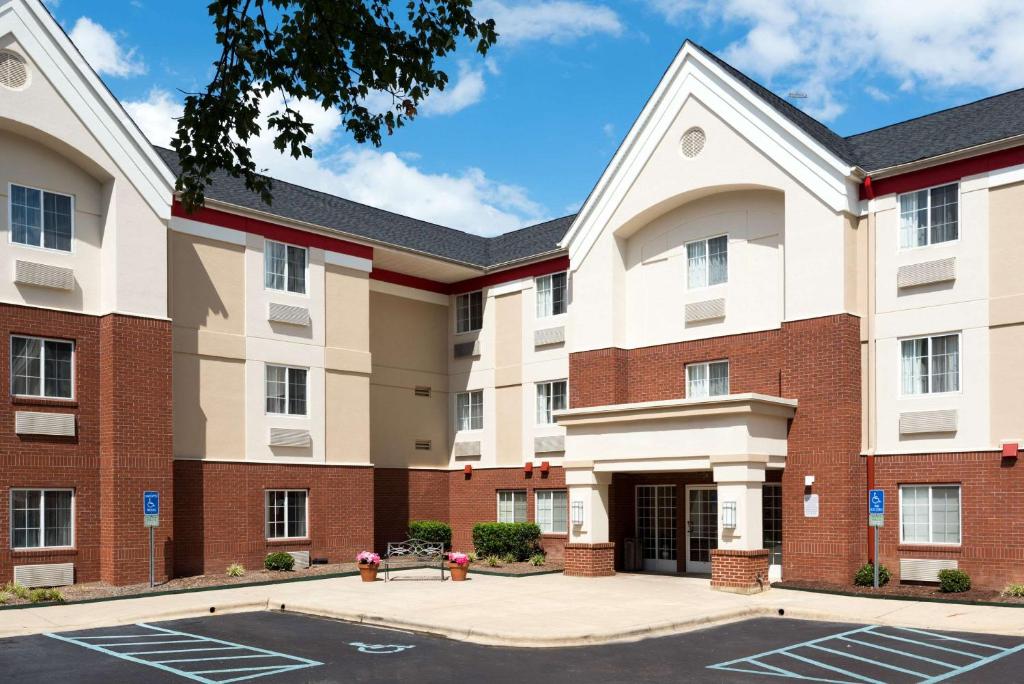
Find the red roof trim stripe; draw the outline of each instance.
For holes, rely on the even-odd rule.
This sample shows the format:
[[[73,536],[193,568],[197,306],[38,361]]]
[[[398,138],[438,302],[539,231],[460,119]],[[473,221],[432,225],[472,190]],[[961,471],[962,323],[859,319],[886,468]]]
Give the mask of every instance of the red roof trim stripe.
[[[860,199],[869,199],[894,193],[902,193],[951,182],[956,181],[964,177],[999,169],[1024,164],[1024,146],[1020,146],[996,151],[886,178],[876,179],[866,179],[860,188]]]
[[[266,221],[206,207],[198,208],[193,213],[188,213],[177,199],[172,204],[172,215],[183,218],[263,236],[270,239],[305,247],[313,247],[370,260],[374,257],[372,247],[280,225]]]
[[[450,284],[379,268],[375,267],[370,274],[371,279],[403,286],[437,293],[447,295],[449,292]]]
[[[491,273],[459,282],[453,283],[449,286],[451,294],[459,294],[474,291],[487,287],[528,277],[537,277],[568,270],[570,264],[568,256],[562,256],[543,261],[531,263],[501,271]]]

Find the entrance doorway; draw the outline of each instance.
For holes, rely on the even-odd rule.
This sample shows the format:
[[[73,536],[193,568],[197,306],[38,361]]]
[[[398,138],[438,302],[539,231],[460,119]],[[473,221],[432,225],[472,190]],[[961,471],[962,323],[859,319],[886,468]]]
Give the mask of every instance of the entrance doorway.
[[[689,573],[698,573],[711,574],[711,550],[716,549],[718,541],[717,506],[717,490],[715,486],[686,486],[686,554],[685,571]]]
[[[643,570],[673,572],[677,571],[676,531],[677,509],[675,485],[636,485],[636,506],[637,536],[641,549]]]

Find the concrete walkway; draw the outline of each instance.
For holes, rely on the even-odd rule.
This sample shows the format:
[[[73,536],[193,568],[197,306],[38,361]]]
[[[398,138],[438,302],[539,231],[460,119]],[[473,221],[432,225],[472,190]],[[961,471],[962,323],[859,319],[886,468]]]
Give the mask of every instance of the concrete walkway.
[[[792,618],[1024,636],[1024,608],[1013,608],[885,600],[808,593],[774,589],[758,596],[739,596],[710,590],[708,579],[629,574],[605,578],[572,578],[557,574],[528,577],[500,577],[475,574],[465,583],[431,581],[420,571],[399,572],[400,580],[367,584],[354,577],[83,604],[0,611],[0,637],[202,616],[214,609],[218,613],[264,610],[282,610],[431,633],[483,644],[543,647],[589,644],[629,640],[680,632],[757,616],[778,615],[780,609]]]

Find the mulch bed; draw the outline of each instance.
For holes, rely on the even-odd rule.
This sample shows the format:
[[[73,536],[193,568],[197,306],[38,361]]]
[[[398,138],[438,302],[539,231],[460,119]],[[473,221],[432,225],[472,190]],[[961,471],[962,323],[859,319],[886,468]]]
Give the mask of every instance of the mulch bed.
[[[786,589],[796,589],[890,598],[901,598],[956,602],[1007,603],[1024,605],[1024,598],[1019,598],[1003,596],[999,591],[987,589],[972,589],[966,592],[956,593],[943,593],[936,584],[904,584],[893,582],[878,589],[850,584],[846,585],[806,581],[788,581],[772,585],[776,587]]]
[[[564,567],[562,562],[550,560],[539,566],[535,566],[529,562],[502,563],[495,567],[489,566],[485,561],[479,560],[470,565],[470,573],[506,575],[525,575],[551,572],[552,573],[562,571]]]

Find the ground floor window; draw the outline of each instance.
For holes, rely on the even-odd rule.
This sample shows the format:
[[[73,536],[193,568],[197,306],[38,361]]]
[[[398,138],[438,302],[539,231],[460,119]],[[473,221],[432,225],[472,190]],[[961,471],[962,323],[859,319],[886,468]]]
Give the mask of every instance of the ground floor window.
[[[543,534],[568,534],[568,499],[566,490],[536,490],[535,494],[536,504],[536,522],[539,526]]]
[[[11,491],[11,532],[12,548],[19,549],[55,547],[69,547],[73,545],[73,490],[15,489]]]
[[[768,483],[763,486],[762,503],[763,547],[769,551],[769,565],[781,565],[782,559],[782,510],[781,483]]]
[[[959,485],[902,485],[900,489],[900,505],[901,543],[961,544],[961,489]]]
[[[307,538],[307,507],[308,493],[304,490],[267,490],[266,495],[266,535],[268,539]]]
[[[527,497],[525,491],[518,490],[516,491],[498,491],[498,522],[527,522]]]

